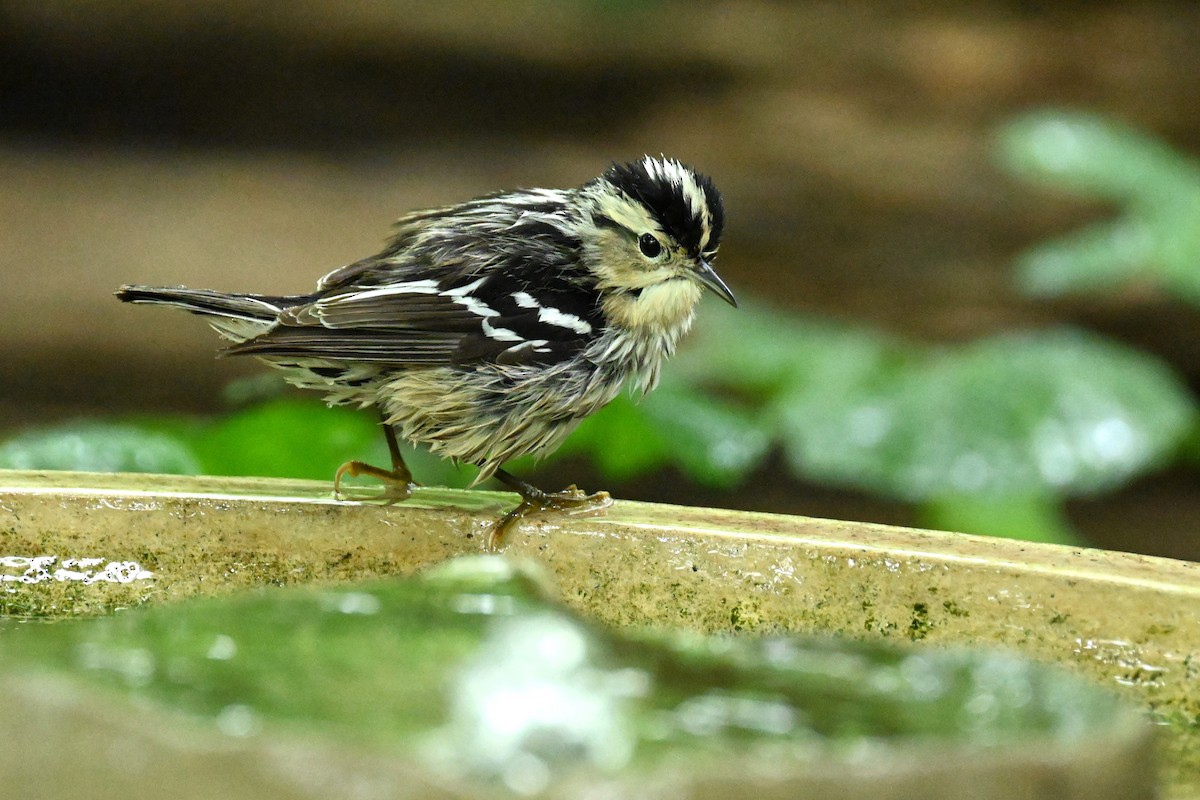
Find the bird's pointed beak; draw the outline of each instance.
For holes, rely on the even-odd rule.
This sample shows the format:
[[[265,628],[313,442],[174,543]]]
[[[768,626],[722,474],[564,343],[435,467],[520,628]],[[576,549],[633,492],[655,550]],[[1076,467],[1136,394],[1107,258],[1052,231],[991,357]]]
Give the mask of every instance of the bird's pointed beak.
[[[737,308],[737,301],[730,289],[717,274],[711,265],[703,259],[699,259],[695,268],[696,277],[703,286],[734,307]]]

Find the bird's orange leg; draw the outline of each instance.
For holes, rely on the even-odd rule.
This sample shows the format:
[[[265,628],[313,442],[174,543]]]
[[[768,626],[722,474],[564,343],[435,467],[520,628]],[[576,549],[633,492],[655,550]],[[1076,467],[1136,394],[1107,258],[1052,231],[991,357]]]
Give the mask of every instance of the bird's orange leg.
[[[608,507],[612,502],[611,496],[605,491],[587,494],[573,485],[559,492],[546,492],[516,477],[501,468],[494,473],[497,479],[521,495],[521,502],[492,526],[488,541],[488,549],[496,550],[508,529],[528,515],[542,511],[561,511],[600,510]]]
[[[406,465],[400,452],[393,427],[384,420],[382,424],[388,444],[393,469],[388,470],[360,461],[350,461],[341,465],[335,474],[334,485],[334,493],[338,500],[382,500],[390,504],[408,499],[416,485],[413,480],[411,472]],[[363,475],[380,479],[384,484],[384,492],[368,494],[342,490],[341,483],[344,477],[356,478]]]

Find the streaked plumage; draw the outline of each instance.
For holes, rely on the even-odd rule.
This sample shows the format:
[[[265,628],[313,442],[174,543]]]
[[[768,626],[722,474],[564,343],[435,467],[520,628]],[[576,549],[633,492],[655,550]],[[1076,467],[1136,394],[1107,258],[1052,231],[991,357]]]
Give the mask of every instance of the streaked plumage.
[[[551,451],[587,416],[611,400],[627,381],[646,392],[656,384],[661,364],[691,324],[696,304],[705,286],[732,303],[732,295],[708,265],[718,248],[725,218],[720,196],[710,180],[673,160],[649,158],[612,168],[575,190],[528,189],[490,195],[454,206],[414,212],[400,219],[388,247],[378,254],[335,270],[320,280],[313,294],[294,296],[228,294],[202,290],[125,286],[117,294],[124,302],[170,304],[204,316],[232,343],[225,353],[257,356],[283,370],[290,383],[324,392],[330,404],[376,405],[398,435],[442,455],[480,466],[480,481],[514,457]]]

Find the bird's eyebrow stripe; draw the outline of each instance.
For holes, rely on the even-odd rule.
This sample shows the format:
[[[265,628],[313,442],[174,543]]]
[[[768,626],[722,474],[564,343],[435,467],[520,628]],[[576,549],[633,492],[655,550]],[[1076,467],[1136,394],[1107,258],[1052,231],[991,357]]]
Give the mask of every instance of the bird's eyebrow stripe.
[[[593,220],[598,227],[612,229],[632,237],[638,236],[637,234],[625,226],[619,223],[607,215],[597,213],[593,215]]]

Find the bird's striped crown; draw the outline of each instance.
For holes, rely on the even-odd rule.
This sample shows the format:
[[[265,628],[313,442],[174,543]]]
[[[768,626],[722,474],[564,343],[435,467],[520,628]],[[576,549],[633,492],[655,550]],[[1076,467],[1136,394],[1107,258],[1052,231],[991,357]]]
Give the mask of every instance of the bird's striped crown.
[[[718,248],[724,224],[724,211],[722,198],[711,179],[676,160],[646,156],[642,160],[625,164],[614,164],[596,180],[608,182],[619,194],[638,202],[646,209],[662,231],[694,257],[712,258]]]

